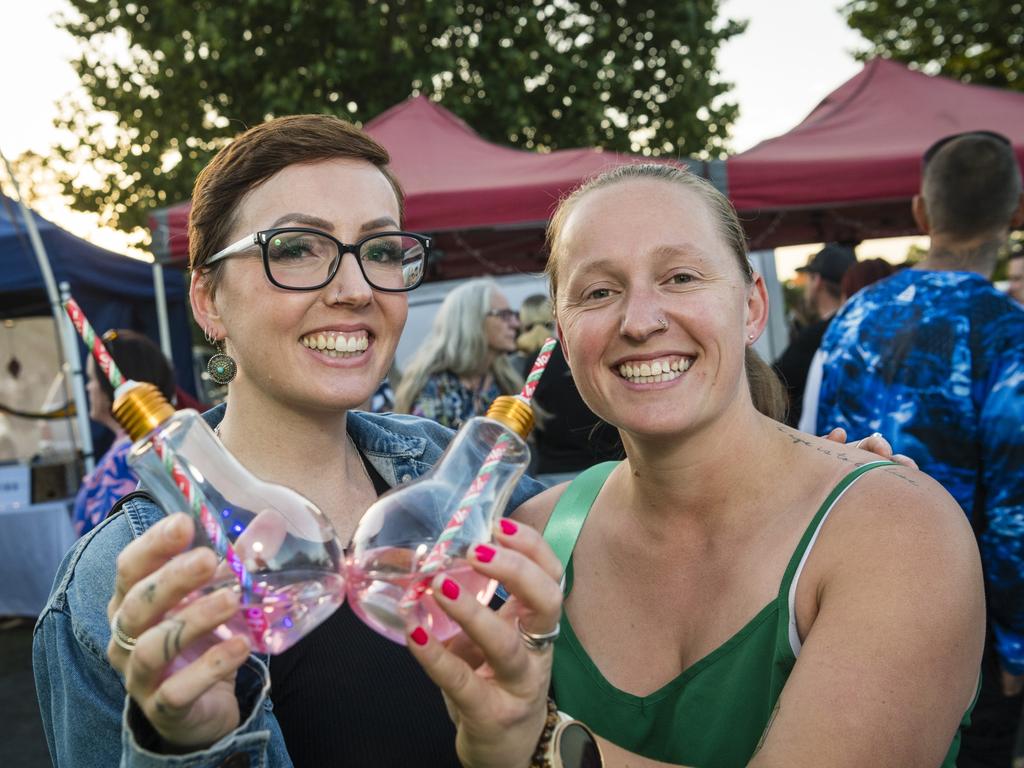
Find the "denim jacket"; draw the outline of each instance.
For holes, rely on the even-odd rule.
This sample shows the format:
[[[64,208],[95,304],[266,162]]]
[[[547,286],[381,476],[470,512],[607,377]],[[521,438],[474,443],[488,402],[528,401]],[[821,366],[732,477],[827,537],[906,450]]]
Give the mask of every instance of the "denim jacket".
[[[271,707],[268,658],[254,653],[238,671],[236,686],[241,716],[241,726],[207,749],[183,755],[163,755],[146,748],[156,743],[156,734],[126,693],[121,677],[108,663],[105,650],[111,635],[105,609],[114,589],[117,554],[133,539],[162,518],[166,512],[144,496],[124,500],[120,511],[108,518],[70,550],[61,564],[48,602],[35,626],[33,648],[33,667],[46,738],[54,765],[105,768],[119,764],[128,768],[201,768],[216,766],[227,768],[287,768],[293,765]],[[349,412],[346,428],[357,446],[389,485],[407,482],[425,473],[439,458],[454,432],[418,417]],[[544,488],[528,477],[517,485],[507,511],[515,508]],[[222,405],[203,416],[212,427],[219,423],[225,413]]]

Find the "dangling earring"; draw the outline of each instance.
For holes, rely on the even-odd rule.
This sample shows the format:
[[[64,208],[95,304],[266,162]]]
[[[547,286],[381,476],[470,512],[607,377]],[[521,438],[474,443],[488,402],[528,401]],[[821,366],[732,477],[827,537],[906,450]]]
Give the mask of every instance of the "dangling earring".
[[[237,373],[237,365],[235,359],[225,352],[223,341],[214,341],[218,350],[209,360],[207,366],[207,371],[213,381],[221,385],[226,385],[234,379]]]

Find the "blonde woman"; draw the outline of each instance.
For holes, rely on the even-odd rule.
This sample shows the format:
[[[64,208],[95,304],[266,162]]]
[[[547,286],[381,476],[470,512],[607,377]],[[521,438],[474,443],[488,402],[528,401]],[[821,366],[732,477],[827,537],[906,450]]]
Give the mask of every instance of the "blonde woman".
[[[492,279],[482,278],[465,282],[450,293],[441,305],[428,338],[407,369],[396,395],[396,411],[425,417],[455,429],[471,417],[483,413],[498,395],[516,393],[522,385],[522,379],[509,360],[509,354],[516,351],[516,335],[520,325],[518,313],[509,307],[507,299]]]

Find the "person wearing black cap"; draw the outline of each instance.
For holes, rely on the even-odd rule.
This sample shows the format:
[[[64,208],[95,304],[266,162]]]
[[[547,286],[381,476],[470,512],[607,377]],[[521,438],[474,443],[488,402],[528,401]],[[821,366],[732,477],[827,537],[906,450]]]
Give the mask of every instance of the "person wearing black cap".
[[[809,276],[806,294],[808,303],[818,318],[804,327],[774,364],[775,369],[786,388],[789,399],[789,408],[786,421],[790,426],[797,427],[801,417],[804,391],[811,363],[832,317],[842,305],[841,282],[846,272],[857,260],[852,246],[835,243],[829,243],[811,258],[807,265],[796,270]]]

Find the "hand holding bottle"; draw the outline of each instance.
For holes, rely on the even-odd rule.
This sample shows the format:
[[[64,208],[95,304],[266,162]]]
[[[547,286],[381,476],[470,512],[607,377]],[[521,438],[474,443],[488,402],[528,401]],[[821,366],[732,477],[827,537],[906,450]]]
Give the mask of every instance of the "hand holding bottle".
[[[544,724],[553,653],[551,645],[531,649],[521,632],[544,636],[557,627],[561,611],[561,563],[539,533],[528,526],[503,519],[493,545],[480,545],[468,558],[473,570],[482,576],[502,582],[512,597],[497,614],[474,599],[451,573],[438,573],[432,586],[436,602],[466,633],[448,647],[420,626],[410,628],[408,648],[443,692],[457,730],[457,751],[462,764],[471,768],[519,768],[528,764]]]
[[[111,638],[106,652],[112,666],[122,674],[128,693],[170,750],[188,751],[209,746],[239,726],[240,711],[235,692],[235,673],[249,656],[249,644],[242,634],[221,641],[211,633],[238,613],[239,602],[236,592],[224,589],[193,599],[188,596],[211,581],[218,564],[214,552],[204,546],[189,550],[195,529],[189,517],[177,513],[159,522],[126,547],[118,557],[115,591],[108,605],[108,617],[128,638],[135,638],[134,649],[128,651]],[[182,650],[198,641],[208,645],[195,660],[175,670],[173,665]]]

